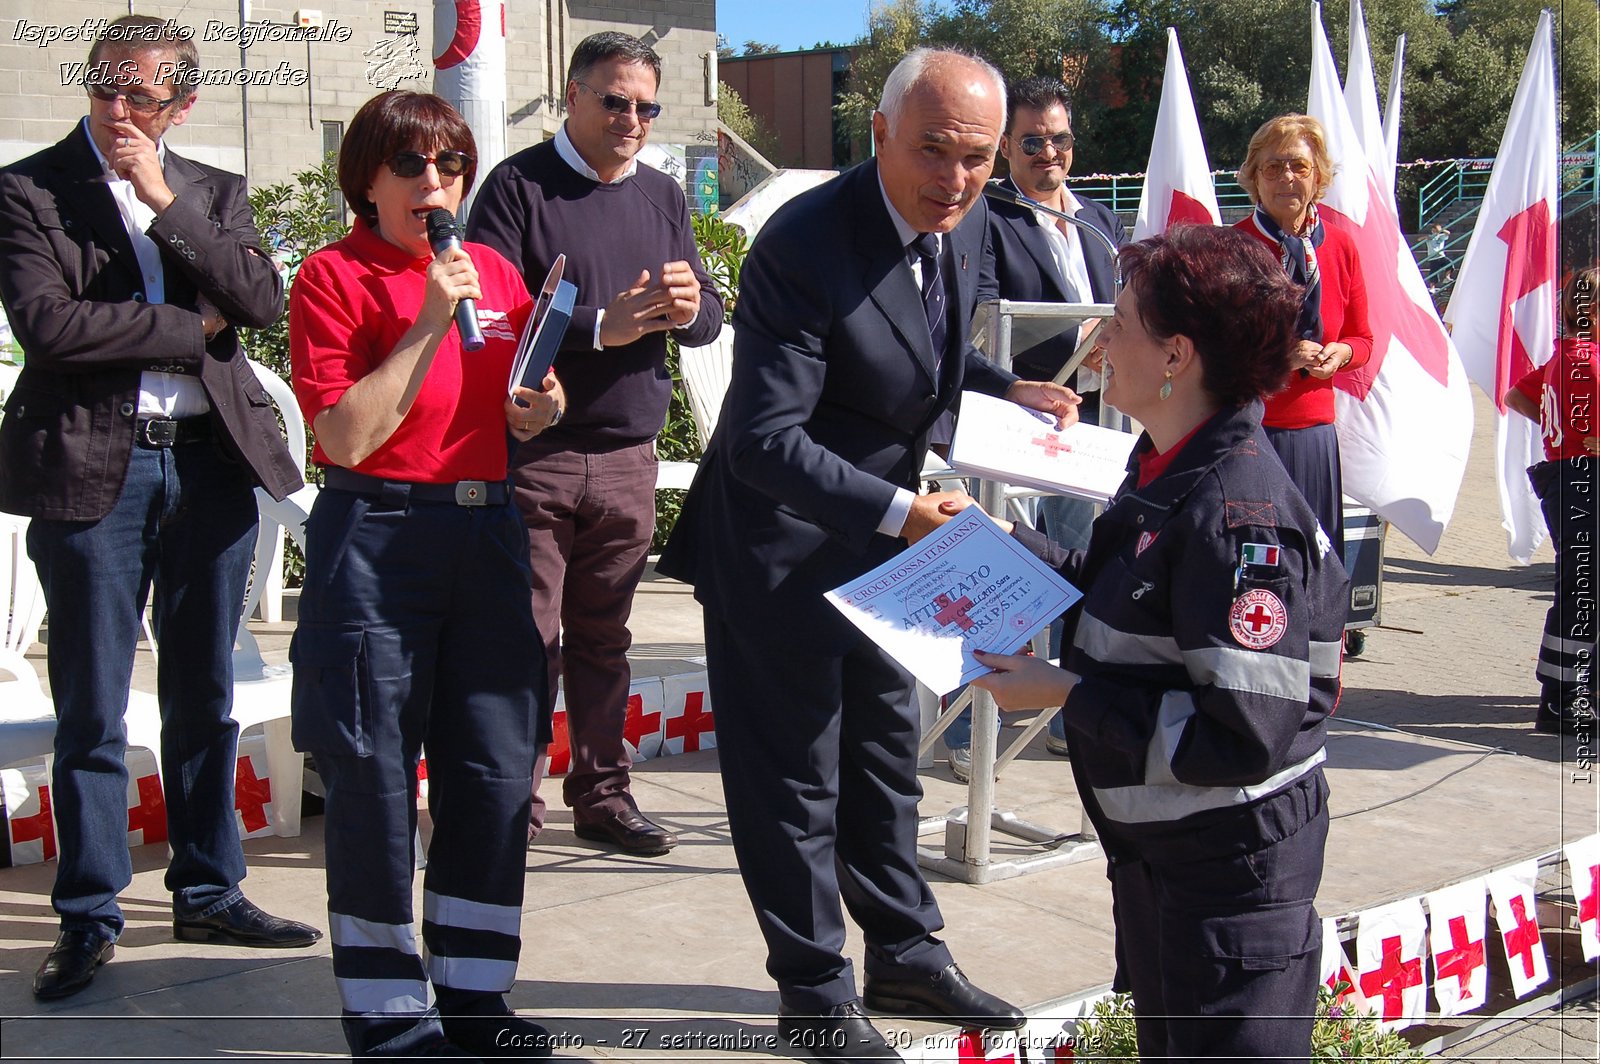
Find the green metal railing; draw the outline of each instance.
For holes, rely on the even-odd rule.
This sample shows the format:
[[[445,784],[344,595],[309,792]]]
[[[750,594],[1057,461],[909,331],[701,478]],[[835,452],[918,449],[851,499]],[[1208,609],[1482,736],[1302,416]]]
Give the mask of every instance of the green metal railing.
[[[1066,179],[1074,192],[1086,195],[1106,205],[1119,214],[1131,216],[1137,212],[1144,185],[1144,174],[1122,174],[1109,176],[1103,175]],[[1248,195],[1235,179],[1236,171],[1212,171],[1219,209],[1226,215],[1233,211],[1248,211],[1252,205]]]

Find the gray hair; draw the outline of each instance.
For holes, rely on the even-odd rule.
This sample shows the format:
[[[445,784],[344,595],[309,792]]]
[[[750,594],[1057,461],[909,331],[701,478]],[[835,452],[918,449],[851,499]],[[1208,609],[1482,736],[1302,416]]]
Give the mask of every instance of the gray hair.
[[[884,85],[877,110],[885,116],[891,133],[895,129],[904,101],[932,69],[953,58],[965,59],[977,65],[992,81],[999,96],[1002,114],[1006,113],[1006,89],[1003,77],[995,67],[980,56],[959,49],[943,48],[917,47],[906,54],[891,72]]]

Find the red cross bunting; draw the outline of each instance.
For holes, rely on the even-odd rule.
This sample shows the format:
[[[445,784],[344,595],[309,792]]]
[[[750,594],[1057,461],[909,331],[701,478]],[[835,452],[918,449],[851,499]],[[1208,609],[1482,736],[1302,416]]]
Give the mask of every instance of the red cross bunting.
[[[552,740],[547,749],[547,775],[552,776],[565,774],[571,767],[571,759],[567,714],[562,708],[554,713],[552,721]]]
[[[693,691],[686,694],[683,714],[666,720],[665,733],[667,739],[683,739],[683,753],[701,750],[700,735],[714,731],[714,715],[703,711],[705,692]]]
[[[1370,1000],[1383,996],[1383,1020],[1388,1021],[1398,1019],[1402,1014],[1404,993],[1407,988],[1422,984],[1423,978],[1421,958],[1402,959],[1402,937],[1396,936],[1382,939],[1382,956],[1379,968],[1375,971],[1362,973],[1360,977],[1362,994]]]
[[[1580,924],[1593,921],[1600,917],[1600,864],[1588,868],[1591,883],[1588,895],[1579,904],[1578,913]]]
[[[168,837],[166,812],[163,793],[159,776],[151,775],[136,779],[139,805],[128,810],[128,832],[141,831],[142,845],[165,841]]]
[[[1008,1052],[1001,1056],[989,1057],[984,1041],[983,1030],[963,1030],[957,1039],[957,1064],[1000,1064],[1000,1062],[1016,1062],[1018,1058],[1015,1051]]]
[[[1475,942],[1470,940],[1464,916],[1449,918],[1448,927],[1451,940],[1451,948],[1436,954],[1436,979],[1442,980],[1453,977],[1458,979],[1460,993],[1463,1000],[1471,997],[1470,984],[1475,972],[1486,964],[1484,943],[1481,939]]]
[[[1509,905],[1515,926],[1504,932],[1504,941],[1509,959],[1521,958],[1524,977],[1533,978],[1536,969],[1533,951],[1542,944],[1537,922],[1527,914],[1525,898],[1520,895],[1510,898]]]
[[[948,595],[939,595],[932,604],[940,609],[934,618],[941,627],[948,626],[953,623],[959,626],[963,631],[969,630],[976,625],[966,614],[975,605],[970,598],[963,596],[958,600],[952,601]]]
[[[1179,189],[1172,190],[1167,223],[1168,228],[1180,223],[1217,224],[1209,209],[1199,201]]]
[[[662,715],[660,711],[647,714],[643,713],[643,696],[639,694],[631,694],[627,700],[624,728],[624,738],[637,749],[641,746],[642,739],[648,735],[653,735],[661,729],[661,719]]]
[[[56,843],[51,809],[50,786],[41,786],[37,793],[39,810],[33,815],[9,820],[12,844],[38,840],[42,841],[42,859],[48,861],[56,855]]]
[[[235,807],[241,815],[246,832],[253,832],[266,827],[269,823],[264,807],[272,801],[270,780],[257,778],[249,757],[240,757],[237,762],[235,790]]]
[[[1074,449],[1070,443],[1063,442],[1059,436],[1053,433],[1048,433],[1030,440],[1031,444],[1044,450],[1048,457],[1053,458],[1065,453],[1071,453]]]

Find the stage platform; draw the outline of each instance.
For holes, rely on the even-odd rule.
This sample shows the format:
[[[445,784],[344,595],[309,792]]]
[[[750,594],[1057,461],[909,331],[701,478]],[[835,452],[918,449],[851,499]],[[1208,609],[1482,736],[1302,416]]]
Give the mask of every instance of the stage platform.
[[[1474,459],[1454,525],[1434,559],[1391,535],[1382,626],[1371,631],[1366,655],[1345,666],[1346,692],[1328,748],[1334,817],[1319,910],[1337,917],[1490,871],[1594,832],[1600,782],[1558,738],[1533,734],[1534,659],[1552,578],[1548,546],[1529,569],[1509,567],[1495,509],[1488,409],[1481,401]],[[508,1000],[567,1038],[561,1059],[672,1061],[783,1058],[776,1032],[777,995],[763,968],[763,949],[732,858],[714,750],[653,759],[636,767],[635,792],[642,808],[681,836],[682,844],[666,857],[628,859],[577,839],[562,808],[529,851],[519,980]],[[49,901],[53,862],[0,870],[0,1039],[6,1058],[164,1060],[179,1058],[258,1059],[344,1054],[328,947],[286,952],[201,947],[172,941],[163,845],[135,850],[135,880],[122,898],[129,922],[115,959],[81,995],[49,1005],[31,998],[30,977],[57,932]],[[981,886],[933,879],[953,953],[974,981],[1042,1015],[1101,989],[1113,976],[1110,900],[1102,862],[1089,861]],[[248,895],[267,910],[325,925],[321,819],[311,816],[301,837],[248,840]],[[699,613],[685,587],[651,576],[634,611],[638,672],[676,674],[701,670]],[[1073,831],[1080,817],[1068,765],[1036,740],[997,785],[997,805],[1031,820]],[[966,801],[942,759],[923,773],[925,814],[939,815]],[[1579,1023],[1558,1049],[1568,1059],[1596,1059],[1592,1025]],[[288,625],[261,629],[268,658],[285,651]],[[949,1038],[935,1026],[882,1021],[883,1029]],[[859,964],[859,935],[849,945]]]

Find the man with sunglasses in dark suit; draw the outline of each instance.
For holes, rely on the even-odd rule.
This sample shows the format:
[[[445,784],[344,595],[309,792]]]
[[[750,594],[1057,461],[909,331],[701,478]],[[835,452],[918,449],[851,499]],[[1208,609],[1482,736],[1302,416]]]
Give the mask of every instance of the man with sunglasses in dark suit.
[[[130,881],[123,720],[142,611],[153,584],[154,629],[162,650],[157,682],[162,718],[162,779],[172,857],[166,874],[177,939],[263,947],[308,946],[321,936],[310,926],[269,916],[243,897],[239,885],[246,873],[234,811],[237,726],[231,719],[233,647],[257,533],[256,484],[280,499],[301,484],[268,399],[243,357],[235,326],[266,327],[281,313],[283,287],[274,263],[261,251],[242,177],[183,159],[162,144],[164,131],[185,121],[195,102],[196,49],[172,24],[144,15],[114,20],[89,52],[88,117],[60,143],[0,171],[0,297],[27,359],[0,424],[0,509],[30,517],[26,543],[45,590],[50,624],[48,670],[57,719],[52,795],[60,856],[52,898],[61,933],[33,980],[36,997],[61,998],[85,988],[112,953],[125,921],[116,896]]]
[[[514,486],[529,533],[534,612],[550,661],[548,705],[555,706],[558,678],[564,689],[571,764],[562,789],[579,837],[640,856],[667,853],[678,840],[641,814],[630,792],[631,755],[624,737],[630,681],[628,617],[654,532],[656,463],[653,443],[665,420],[672,390],[666,362],[668,332],[686,346],[704,346],[719,336],[724,306],[700,261],[683,191],[674,180],[636,159],[659,112],[661,59],[647,44],[627,34],[603,31],[579,42],[569,65],[565,99],[567,118],[555,138],[509,157],[488,176],[471,209],[468,238],[494,247],[522,271],[530,289],[537,292],[557,255],[566,254],[565,278],[578,286],[578,302],[554,368],[568,396],[562,422],[521,446],[513,462]],[[536,793],[547,760],[542,753],[537,766],[530,838],[542,827],[546,805]],[[544,721],[538,741],[546,749],[552,733]]]

